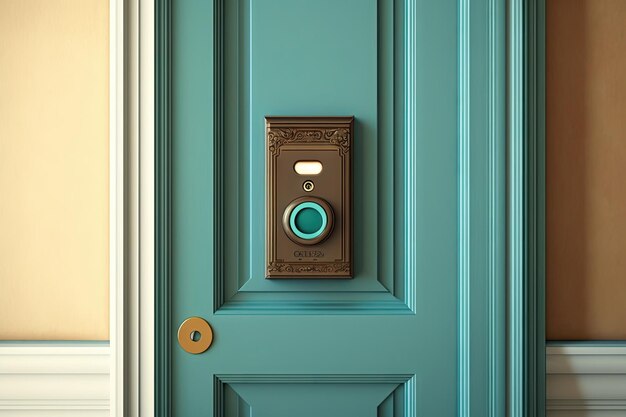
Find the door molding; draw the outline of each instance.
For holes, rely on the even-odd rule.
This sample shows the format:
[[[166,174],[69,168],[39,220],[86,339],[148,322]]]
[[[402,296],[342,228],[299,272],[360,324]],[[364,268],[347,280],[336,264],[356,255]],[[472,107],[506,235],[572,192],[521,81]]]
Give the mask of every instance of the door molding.
[[[170,264],[171,254],[170,246],[171,226],[170,216],[171,210],[171,192],[170,188],[171,168],[171,154],[170,150],[171,134],[170,122],[171,72],[171,0],[155,0],[155,90],[154,94],[155,106],[155,229],[155,241],[155,301],[154,320],[155,324],[154,367],[154,398],[155,416],[171,417],[171,340],[173,336],[171,329],[171,268]]]
[[[546,402],[547,414],[560,415],[565,412],[576,413],[586,413],[590,415],[605,415],[609,413],[615,416],[626,416],[626,394],[624,388],[626,384],[626,345],[622,342],[561,342],[549,344],[546,349],[547,366],[546,379]]]
[[[129,76],[127,65],[132,58],[128,59],[126,53],[129,46],[125,40],[130,28],[126,21],[127,15],[126,0],[114,0],[109,3],[109,69],[110,73],[109,84],[109,168],[110,172],[109,183],[109,205],[110,209],[109,224],[110,255],[109,266],[109,304],[110,375],[110,402],[111,416],[123,416],[125,402],[126,379],[125,370],[125,347],[128,343],[125,337],[126,322],[125,317],[126,309],[125,296],[129,282],[126,276],[126,263],[131,256],[131,245],[128,245],[127,212],[128,205],[127,192],[130,176],[127,166],[131,162],[127,150],[130,138],[127,138],[127,125],[132,118],[127,102],[127,96],[130,95],[125,86]]]
[[[112,411],[110,379],[110,348],[108,342],[36,342],[12,342],[0,344],[0,414],[5,414],[25,416],[43,416],[63,414],[68,416],[93,415],[103,416],[114,415]]]
[[[110,297],[111,323],[110,349],[111,353],[111,416],[154,416],[154,255],[154,211],[154,123],[155,119],[154,104],[154,53],[155,49],[154,26],[154,2],[150,0],[111,0],[111,95],[115,94],[115,101],[111,99],[111,114],[116,123],[111,126],[111,135],[119,138],[116,147],[111,149],[111,155],[123,155],[111,167],[111,185],[116,184],[117,201],[111,203],[118,211],[115,229],[119,242],[115,249],[118,255],[115,272],[116,282],[111,281]]]
[[[508,0],[508,139],[508,209],[507,267],[508,293],[508,359],[508,414],[512,417],[545,417],[545,198],[545,0]]]

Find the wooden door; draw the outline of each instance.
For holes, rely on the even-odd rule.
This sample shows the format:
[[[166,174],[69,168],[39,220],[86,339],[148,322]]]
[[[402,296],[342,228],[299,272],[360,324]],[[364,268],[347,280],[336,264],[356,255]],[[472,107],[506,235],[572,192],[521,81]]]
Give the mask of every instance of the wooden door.
[[[503,38],[503,11],[497,2],[440,1],[332,0],[180,0],[160,4],[158,80],[159,184],[157,339],[157,409],[161,415],[190,416],[320,417],[497,415],[503,410],[504,280],[503,259],[504,177]],[[267,279],[265,272],[265,119],[267,115],[302,116],[354,116],[353,167],[353,279]],[[215,340],[206,352],[196,355],[183,351],[176,340],[176,331],[185,318],[199,316],[211,324]]]

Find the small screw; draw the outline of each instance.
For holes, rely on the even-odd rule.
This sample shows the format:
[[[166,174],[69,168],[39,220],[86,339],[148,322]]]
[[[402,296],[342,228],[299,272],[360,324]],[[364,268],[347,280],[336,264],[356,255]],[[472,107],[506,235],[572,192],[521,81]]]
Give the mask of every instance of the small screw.
[[[314,188],[315,186],[313,182],[309,180],[308,180],[303,183],[303,187],[304,191],[309,192],[311,192]]]

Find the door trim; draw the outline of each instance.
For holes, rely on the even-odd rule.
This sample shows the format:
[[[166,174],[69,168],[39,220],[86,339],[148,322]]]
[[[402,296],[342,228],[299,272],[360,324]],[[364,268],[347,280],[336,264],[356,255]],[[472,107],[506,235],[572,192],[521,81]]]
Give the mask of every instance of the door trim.
[[[110,359],[110,408],[112,416],[122,416],[124,409],[126,382],[124,362],[125,341],[125,308],[124,297],[127,283],[125,265],[130,254],[127,244],[126,213],[126,187],[129,176],[126,167],[128,156],[126,149],[126,124],[130,118],[126,102],[125,81],[128,75],[126,68],[127,63],[126,56],[127,43],[124,39],[129,28],[125,21],[127,16],[125,0],[112,0],[109,5],[109,114],[109,171],[109,205],[110,209],[109,224],[109,258],[109,304],[110,308],[109,319]]]
[[[171,225],[170,219],[171,207],[171,154],[170,150],[171,136],[170,118],[171,76],[171,0],[155,0],[155,90],[154,94],[155,106],[155,212],[155,252],[155,273],[154,346],[154,398],[155,416],[171,417],[171,342],[173,335],[171,331],[171,284],[170,247]]]
[[[154,218],[154,117],[154,69],[154,2],[150,0],[111,0],[111,51],[117,55],[111,57],[112,91],[115,96],[115,107],[112,100],[111,114],[116,124],[111,126],[111,136],[116,135],[118,142],[111,154],[124,155],[112,167],[111,184],[117,184],[117,203],[118,212],[116,231],[119,243],[115,250],[124,256],[117,259],[116,284],[111,283],[110,297],[111,309],[111,416],[154,416],[154,408],[154,233],[155,229]]]
[[[508,415],[512,417],[545,417],[545,73],[545,0],[508,0],[508,97],[507,101],[508,113],[508,205],[507,270],[508,300],[508,346],[507,351]]]
[[[626,344],[622,342],[551,342],[546,349],[547,366],[546,379],[546,402],[547,414],[561,415],[565,412],[594,415],[609,414],[622,416],[626,415],[626,394],[624,388],[626,384]]]
[[[56,415],[62,413],[69,416],[92,415],[114,415],[110,410],[113,405],[110,401],[111,388],[110,381],[111,350],[108,342],[81,341],[51,342],[29,341],[31,342],[6,342],[0,345],[0,393],[0,415],[19,415],[25,417]]]

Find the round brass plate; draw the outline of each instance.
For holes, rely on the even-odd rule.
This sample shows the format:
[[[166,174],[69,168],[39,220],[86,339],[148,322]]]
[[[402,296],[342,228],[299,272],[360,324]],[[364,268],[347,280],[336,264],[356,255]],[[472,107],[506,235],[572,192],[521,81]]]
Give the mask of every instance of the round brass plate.
[[[199,354],[205,352],[210,347],[213,340],[213,332],[211,327],[207,321],[199,317],[190,317],[183,322],[179,328],[178,333],[178,341],[183,350],[192,354]]]

